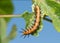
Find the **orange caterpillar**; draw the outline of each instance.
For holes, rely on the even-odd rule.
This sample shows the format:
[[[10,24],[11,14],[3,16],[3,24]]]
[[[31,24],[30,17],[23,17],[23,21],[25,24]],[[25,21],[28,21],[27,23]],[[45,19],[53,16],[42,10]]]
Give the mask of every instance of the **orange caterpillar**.
[[[23,35],[25,35],[25,36],[33,33],[37,30],[41,21],[40,19],[41,19],[40,9],[39,6],[36,5],[34,8],[36,18],[35,19],[34,25],[30,28],[28,28],[28,29],[23,31],[23,33],[22,31]]]

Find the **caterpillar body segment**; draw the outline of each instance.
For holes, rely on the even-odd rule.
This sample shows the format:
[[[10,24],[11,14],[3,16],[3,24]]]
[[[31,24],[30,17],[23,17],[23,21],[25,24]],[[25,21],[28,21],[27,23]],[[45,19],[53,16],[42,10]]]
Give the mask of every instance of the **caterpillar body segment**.
[[[34,8],[35,15],[34,13],[35,17],[34,16],[35,19],[33,25],[29,28],[24,31],[23,30],[23,35],[27,35],[31,34],[32,36],[36,31],[37,33],[37,29],[38,30],[41,23],[41,13],[40,9],[38,5],[37,4]]]

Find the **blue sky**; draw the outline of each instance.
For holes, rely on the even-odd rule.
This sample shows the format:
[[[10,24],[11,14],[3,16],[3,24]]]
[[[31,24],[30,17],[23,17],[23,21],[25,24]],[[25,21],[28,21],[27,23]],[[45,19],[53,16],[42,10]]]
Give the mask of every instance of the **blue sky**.
[[[43,20],[43,30],[39,33],[39,37],[35,37],[31,35],[30,35],[29,39],[27,36],[25,39],[23,37],[19,37],[21,36],[21,33],[18,32],[22,29],[20,28],[24,28],[26,24],[25,25],[25,20],[22,18],[12,18],[8,24],[7,27],[7,36],[11,30],[13,25],[15,24],[17,27],[17,35],[14,39],[9,42],[12,43],[60,43],[60,33],[57,32],[51,23]],[[21,14],[25,11],[27,11],[32,12],[31,8],[32,2],[31,0],[27,1],[28,0],[22,0],[18,1],[20,0],[16,1],[18,0],[13,0],[12,2],[14,6],[14,12],[12,13],[17,14]]]

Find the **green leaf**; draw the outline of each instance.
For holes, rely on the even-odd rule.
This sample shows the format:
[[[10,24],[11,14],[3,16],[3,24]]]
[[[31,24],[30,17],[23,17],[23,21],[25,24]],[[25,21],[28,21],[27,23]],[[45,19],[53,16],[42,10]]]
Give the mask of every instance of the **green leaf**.
[[[0,15],[8,15],[13,13],[13,8],[14,10],[13,5],[11,0],[10,0],[0,0]],[[5,18],[5,19],[7,23],[10,19],[11,18]]]
[[[33,17],[33,13],[30,13],[26,11],[26,12],[23,13],[22,16],[25,20],[26,22],[26,27],[24,28],[27,28],[30,23],[31,22],[33,18],[31,17]]]
[[[60,4],[55,1],[50,0],[46,0],[47,5],[54,9],[55,10],[55,14],[59,17],[60,17]]]
[[[10,33],[7,37],[10,41],[11,40],[15,38],[17,34],[17,30],[16,25],[13,25],[12,29]]]
[[[55,2],[51,0],[46,0],[40,3],[40,4],[42,11],[43,12],[48,15],[52,20],[54,22],[52,22],[55,28],[59,33],[60,31],[60,20],[58,14],[59,13],[59,14],[60,16],[60,12],[59,11],[60,11],[60,8],[59,8],[60,6],[60,4],[57,5],[56,2]],[[56,11],[56,9],[59,9],[58,11],[57,14]],[[56,7],[57,8],[55,8],[55,7]],[[45,11],[46,12],[44,12],[44,11]]]
[[[6,36],[6,30],[7,24],[5,20],[3,19],[5,18],[0,18],[0,30],[1,40],[3,40]]]
[[[59,20],[60,14],[60,4],[57,3],[53,1],[48,0],[50,1],[46,0],[47,4],[49,7],[47,8],[48,14],[51,18],[53,22],[53,24],[55,28],[59,33],[60,31],[60,18]],[[54,4],[53,6],[52,8],[52,4]],[[49,5],[49,3],[50,3],[50,4]],[[49,9],[48,10],[48,8],[49,8]]]
[[[11,31],[9,35],[7,37],[6,34],[6,29],[7,31],[6,25],[6,21],[2,18],[0,18],[0,25],[1,29],[0,27],[1,32],[0,36],[1,34],[1,42],[3,43],[7,43],[11,40],[15,38],[17,33],[16,32],[16,25],[13,26]]]
[[[48,13],[53,22],[52,22],[55,28],[59,33],[60,31],[60,20],[58,16],[56,15],[54,14],[56,13],[52,13],[52,9],[48,10],[49,12]]]
[[[9,43],[10,41],[11,40],[15,38],[17,33],[16,32],[16,25],[13,25],[12,29],[9,35],[5,37],[2,41],[2,43]]]
[[[7,13],[8,14],[14,13],[13,12],[13,5],[11,0],[0,0],[0,9]],[[2,14],[3,14],[3,13],[2,12]]]

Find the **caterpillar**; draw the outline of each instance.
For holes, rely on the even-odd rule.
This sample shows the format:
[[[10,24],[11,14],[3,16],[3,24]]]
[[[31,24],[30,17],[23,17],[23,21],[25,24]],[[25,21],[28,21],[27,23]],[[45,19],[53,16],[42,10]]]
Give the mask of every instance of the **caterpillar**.
[[[32,27],[25,30],[21,33],[23,33],[23,35],[27,36],[25,35],[29,35],[35,32],[38,28],[40,24],[41,20],[41,13],[40,9],[38,5],[35,5],[34,9],[35,13],[35,18],[33,26],[30,26]]]

